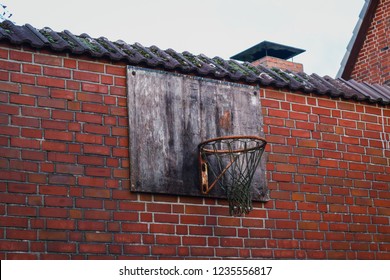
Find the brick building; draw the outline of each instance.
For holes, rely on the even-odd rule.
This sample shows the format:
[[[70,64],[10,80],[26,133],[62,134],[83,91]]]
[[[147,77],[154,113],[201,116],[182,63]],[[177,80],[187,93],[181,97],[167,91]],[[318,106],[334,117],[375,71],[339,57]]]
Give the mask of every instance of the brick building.
[[[348,46],[347,51],[341,65],[338,75],[346,80],[353,79],[362,82],[367,82],[373,84],[377,83],[390,85],[390,0],[366,0],[358,22],[353,33],[353,36]]]
[[[29,25],[19,26],[3,21],[0,29],[0,259],[120,259],[199,258],[390,259],[389,191],[390,173],[390,87],[322,77],[233,61],[159,49],[155,47],[146,48],[139,44],[130,45],[123,42],[111,42],[104,38],[94,39],[86,35],[76,36],[68,31],[56,32],[50,29],[38,30]],[[270,199],[266,202],[255,202],[253,211],[240,217],[230,217],[226,200],[203,196],[173,195],[130,191],[129,114],[133,110],[128,104],[127,73],[129,65],[133,67],[236,84],[257,86],[263,117],[263,130],[267,143],[266,176]]]

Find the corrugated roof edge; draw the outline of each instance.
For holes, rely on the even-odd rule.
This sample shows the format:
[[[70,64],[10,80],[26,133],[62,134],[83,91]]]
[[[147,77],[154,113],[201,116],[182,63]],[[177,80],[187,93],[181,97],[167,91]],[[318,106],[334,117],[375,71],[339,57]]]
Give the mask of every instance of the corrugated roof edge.
[[[49,28],[37,29],[28,24],[22,26],[16,25],[9,21],[0,22],[0,41],[5,41],[17,45],[26,45],[39,49],[47,49],[57,52],[66,52],[78,55],[88,55],[95,58],[104,58],[114,61],[123,61],[130,65],[154,69],[160,69],[215,79],[254,85],[267,86],[306,93],[311,93],[350,100],[363,101],[385,105],[390,104],[390,86],[360,84],[353,81],[346,81],[342,79],[334,79],[328,76],[322,77],[315,74],[309,75],[305,73],[296,73],[275,68],[270,69],[262,66],[256,67],[247,62],[242,63],[232,60],[225,60],[219,57],[210,58],[204,55],[195,55],[188,52],[179,53],[171,49],[162,50],[155,46],[145,47],[138,43],[131,44],[121,41],[112,42],[103,37],[97,38],[91,38],[88,34],[74,35],[70,31],[56,32]]]

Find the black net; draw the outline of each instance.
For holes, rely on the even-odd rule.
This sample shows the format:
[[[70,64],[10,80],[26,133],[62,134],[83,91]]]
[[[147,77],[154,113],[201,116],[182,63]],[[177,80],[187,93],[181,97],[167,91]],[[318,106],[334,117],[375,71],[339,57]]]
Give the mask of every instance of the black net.
[[[202,159],[207,162],[208,170],[210,170],[209,177],[210,181],[217,181],[219,185],[225,191],[229,205],[230,214],[237,216],[247,213],[252,210],[251,183],[256,170],[260,162],[266,143],[263,139],[256,137],[223,137],[210,140],[205,142],[200,145],[200,151]]]

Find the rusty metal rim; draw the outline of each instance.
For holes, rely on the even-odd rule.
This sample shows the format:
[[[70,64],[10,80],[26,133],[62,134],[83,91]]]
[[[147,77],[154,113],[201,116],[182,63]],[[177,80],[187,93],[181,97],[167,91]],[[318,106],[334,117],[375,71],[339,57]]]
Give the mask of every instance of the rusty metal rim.
[[[258,136],[248,135],[250,136],[242,135],[233,135],[231,136],[226,136],[214,138],[209,139],[200,143],[198,147],[202,152],[212,154],[236,153],[241,153],[259,149],[264,147],[267,143],[267,141],[263,138]],[[204,147],[204,146],[209,144],[213,142],[217,142],[225,140],[236,140],[239,139],[246,139],[253,140],[255,141],[253,142],[262,141],[262,145],[244,149],[228,150],[218,150],[208,149]]]

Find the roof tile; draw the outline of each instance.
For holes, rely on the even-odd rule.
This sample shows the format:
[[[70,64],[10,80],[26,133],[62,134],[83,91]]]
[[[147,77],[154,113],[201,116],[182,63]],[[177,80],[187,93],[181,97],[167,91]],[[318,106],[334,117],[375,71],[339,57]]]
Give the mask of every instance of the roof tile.
[[[316,74],[296,73],[275,68],[270,69],[263,66],[254,66],[247,62],[241,63],[234,60],[225,60],[219,57],[210,58],[204,55],[195,55],[188,52],[179,53],[171,49],[162,50],[155,46],[145,47],[138,43],[128,44],[123,41],[112,42],[103,37],[97,38],[91,38],[88,34],[74,35],[70,31],[56,32],[49,28],[37,29],[28,24],[21,26],[16,25],[9,21],[0,22],[0,41],[7,41],[13,44],[20,45],[25,44],[35,48],[47,48],[57,52],[68,52],[74,54],[85,54],[95,57],[102,57],[117,61],[125,61],[131,65],[149,68],[155,68],[187,74],[192,74],[209,78],[265,86],[269,86],[307,93],[311,93],[338,98],[351,99],[359,101],[365,101],[385,105],[390,104],[390,87],[385,85],[372,85],[365,83],[359,83],[352,80],[334,79],[328,76],[321,77]]]

